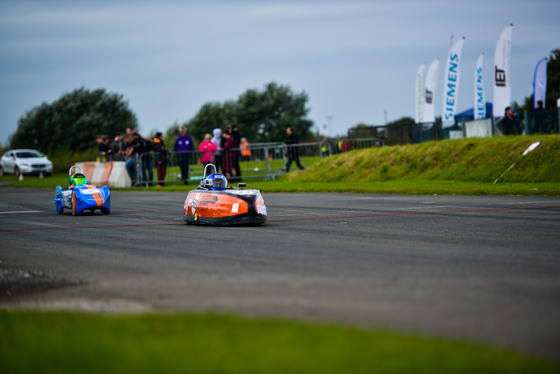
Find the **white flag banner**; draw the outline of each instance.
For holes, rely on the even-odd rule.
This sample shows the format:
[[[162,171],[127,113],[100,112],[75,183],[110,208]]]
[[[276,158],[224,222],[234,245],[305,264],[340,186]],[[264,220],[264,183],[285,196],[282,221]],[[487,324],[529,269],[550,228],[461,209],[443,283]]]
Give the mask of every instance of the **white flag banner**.
[[[510,106],[511,96],[511,87],[510,64],[511,47],[513,24],[504,29],[500,35],[497,42],[494,57],[494,64],[493,97],[493,117],[503,117],[505,112],[505,108]]]
[[[425,79],[424,90],[424,123],[435,123],[435,111],[434,107],[435,93],[437,82],[439,67],[439,59],[435,59],[430,65],[427,71]]]
[[[457,106],[458,93],[460,78],[460,60],[465,38],[463,37],[454,43],[450,49],[448,54],[444,73],[443,100],[442,127],[446,128],[455,124],[454,117]]]
[[[417,71],[415,85],[415,123],[424,123],[424,103],[423,105],[424,75],[426,66],[425,62],[419,66]]]
[[[542,58],[536,65],[533,84],[534,84],[534,108],[537,108],[537,102],[542,100],[544,109],[546,103],[545,98],[546,100],[547,76],[547,58]]]
[[[484,89],[483,68],[484,55],[485,54],[481,53],[477,60],[474,77],[474,120],[477,120],[486,118],[486,105]]]

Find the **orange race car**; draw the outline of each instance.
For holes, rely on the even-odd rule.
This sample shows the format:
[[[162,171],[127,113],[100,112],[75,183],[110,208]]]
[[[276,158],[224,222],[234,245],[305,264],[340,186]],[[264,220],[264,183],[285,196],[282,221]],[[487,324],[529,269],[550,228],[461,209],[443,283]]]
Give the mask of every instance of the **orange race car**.
[[[231,225],[258,225],[265,224],[267,219],[267,209],[262,196],[259,190],[249,189],[243,189],[247,186],[243,183],[239,183],[239,188],[228,187],[227,179],[221,174],[216,173],[216,168],[212,163],[205,167],[204,177],[199,186],[195,189],[190,191],[184,203],[184,221],[188,224]],[[208,170],[214,168],[214,173],[207,175]]]

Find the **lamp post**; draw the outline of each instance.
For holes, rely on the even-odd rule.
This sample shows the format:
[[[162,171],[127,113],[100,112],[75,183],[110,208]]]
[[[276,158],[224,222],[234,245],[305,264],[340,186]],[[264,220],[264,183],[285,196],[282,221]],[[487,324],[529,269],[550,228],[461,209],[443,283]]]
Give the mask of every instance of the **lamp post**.
[[[328,122],[328,135],[330,138],[331,134],[332,124],[332,120],[334,117],[333,115],[329,115],[327,116]]]

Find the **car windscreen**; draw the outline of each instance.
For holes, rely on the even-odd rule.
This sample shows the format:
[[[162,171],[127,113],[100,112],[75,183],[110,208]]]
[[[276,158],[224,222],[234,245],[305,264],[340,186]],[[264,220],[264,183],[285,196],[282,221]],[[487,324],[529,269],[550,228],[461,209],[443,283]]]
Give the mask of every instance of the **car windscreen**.
[[[16,155],[19,158],[37,158],[42,157],[39,153],[35,152],[27,151],[23,151],[21,152],[17,152]]]

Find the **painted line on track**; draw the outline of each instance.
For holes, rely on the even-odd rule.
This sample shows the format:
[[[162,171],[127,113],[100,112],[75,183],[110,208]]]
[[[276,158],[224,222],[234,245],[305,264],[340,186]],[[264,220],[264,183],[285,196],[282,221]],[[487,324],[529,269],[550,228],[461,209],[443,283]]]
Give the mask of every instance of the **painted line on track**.
[[[31,210],[27,211],[1,211],[0,214],[22,214],[37,213],[41,213],[41,211],[35,210]]]
[[[295,221],[309,220],[307,221],[351,218],[368,217],[398,216],[409,215],[423,215],[468,213],[502,211],[529,210],[556,209],[560,208],[560,205],[551,205],[547,206],[513,207],[489,208],[457,209],[449,210],[416,211],[402,212],[386,212],[339,215],[325,216],[303,217],[275,218],[266,220],[269,222]],[[170,225],[185,225],[185,222],[162,222],[118,224],[66,226],[47,226],[10,228],[0,228],[0,232],[19,231],[53,230],[64,229],[97,228],[124,227]]]

